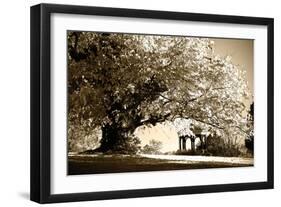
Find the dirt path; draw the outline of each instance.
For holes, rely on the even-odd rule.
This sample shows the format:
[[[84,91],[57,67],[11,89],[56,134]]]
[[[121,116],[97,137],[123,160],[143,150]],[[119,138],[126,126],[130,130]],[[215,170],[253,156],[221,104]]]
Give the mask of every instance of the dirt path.
[[[252,158],[231,157],[226,157],[206,156],[200,156],[180,155],[154,155],[142,154],[140,155],[147,158],[151,158],[165,160],[170,160],[179,163],[185,163],[204,162],[220,162],[224,163],[241,164],[245,164],[250,165],[254,164],[254,159]]]

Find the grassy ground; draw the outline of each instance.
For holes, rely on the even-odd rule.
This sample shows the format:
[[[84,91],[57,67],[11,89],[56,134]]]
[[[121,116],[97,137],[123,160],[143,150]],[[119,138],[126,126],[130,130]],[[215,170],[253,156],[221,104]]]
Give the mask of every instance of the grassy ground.
[[[147,158],[139,156],[110,155],[103,155],[87,156],[76,155],[68,157],[68,175],[88,174],[109,173],[132,172],[151,171],[174,170],[192,169],[213,168],[239,167],[253,166],[251,165],[216,162],[204,162],[206,161],[183,163],[176,162],[169,160]]]

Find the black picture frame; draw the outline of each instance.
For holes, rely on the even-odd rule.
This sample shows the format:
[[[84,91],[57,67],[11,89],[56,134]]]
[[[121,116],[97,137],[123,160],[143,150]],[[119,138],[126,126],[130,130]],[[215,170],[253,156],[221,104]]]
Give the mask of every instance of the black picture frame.
[[[205,14],[144,10],[80,6],[46,4],[40,4],[31,7],[31,60],[31,148],[30,157],[31,161],[30,188],[30,199],[35,202],[42,203],[64,202],[128,198],[152,196],[160,196],[217,192],[250,190],[261,189],[271,189],[274,185],[274,149],[273,145],[274,127],[274,72],[273,68],[274,58],[273,50],[274,38],[274,19],[268,18]],[[268,77],[267,82],[267,108],[267,181],[263,182],[256,182],[229,184],[160,188],[128,190],[97,192],[91,192],[68,194],[51,194],[50,173],[51,168],[50,157],[50,151],[51,145],[50,141],[51,119],[50,100],[51,100],[50,47],[50,15],[53,13],[59,13],[106,16],[121,17],[146,18],[151,19],[174,20],[215,23],[224,23],[267,26],[267,73]]]

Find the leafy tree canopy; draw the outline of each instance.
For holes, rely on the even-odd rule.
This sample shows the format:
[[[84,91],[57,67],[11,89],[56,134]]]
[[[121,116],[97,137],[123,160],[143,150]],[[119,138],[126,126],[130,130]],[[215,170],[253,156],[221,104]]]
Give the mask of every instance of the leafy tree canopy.
[[[81,122],[90,130],[101,125],[103,134],[100,151],[114,150],[118,151],[129,146],[128,141],[136,128],[142,125],[154,125],[159,122],[172,121],[178,118],[190,119],[228,136],[238,136],[245,131],[245,118],[242,113],[245,109],[244,100],[249,96],[245,73],[232,63],[230,57],[219,57],[214,52],[214,42],[206,38],[196,38],[169,36],[94,33],[90,32],[68,32],[68,63],[69,123]]]

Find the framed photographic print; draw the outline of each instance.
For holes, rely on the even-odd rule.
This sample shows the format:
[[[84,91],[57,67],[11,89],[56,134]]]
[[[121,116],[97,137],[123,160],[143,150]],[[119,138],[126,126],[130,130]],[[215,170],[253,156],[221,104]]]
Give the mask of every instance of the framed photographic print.
[[[188,194],[273,188],[273,93],[273,19],[269,18],[234,16],[95,7],[46,4],[31,6],[31,200],[41,203],[61,202]]]

